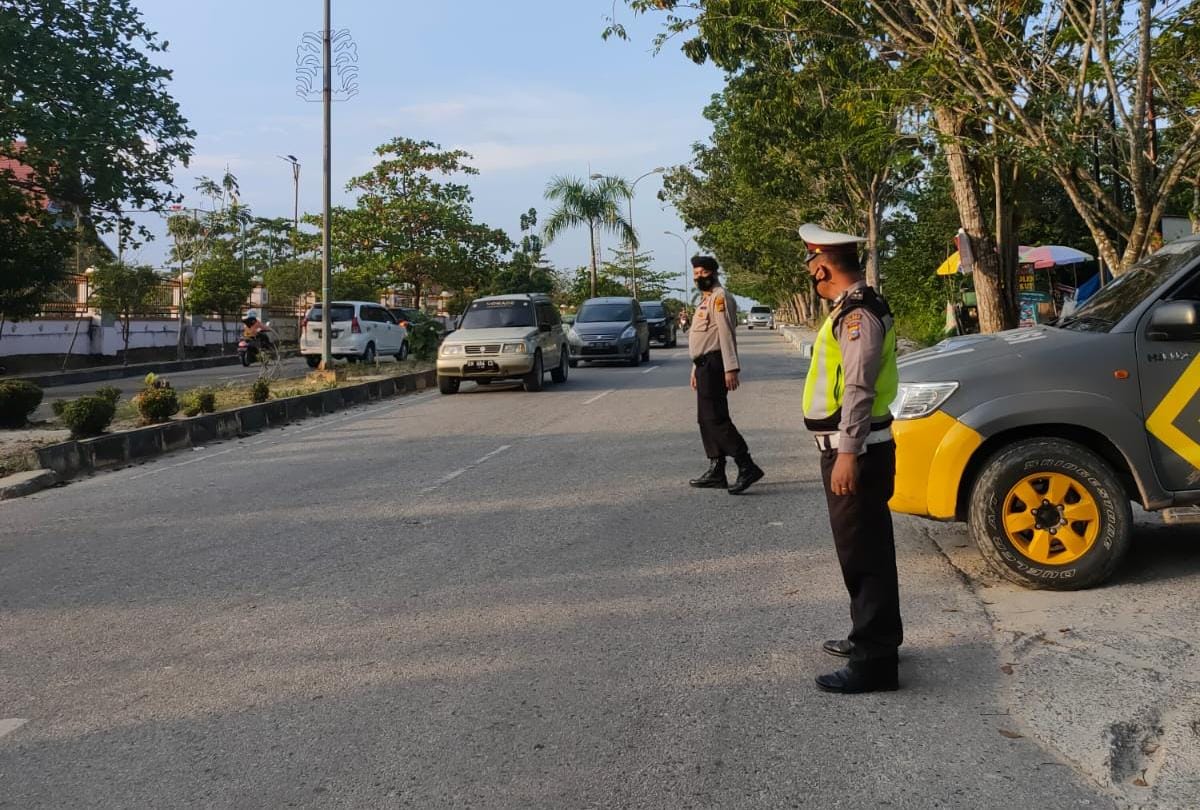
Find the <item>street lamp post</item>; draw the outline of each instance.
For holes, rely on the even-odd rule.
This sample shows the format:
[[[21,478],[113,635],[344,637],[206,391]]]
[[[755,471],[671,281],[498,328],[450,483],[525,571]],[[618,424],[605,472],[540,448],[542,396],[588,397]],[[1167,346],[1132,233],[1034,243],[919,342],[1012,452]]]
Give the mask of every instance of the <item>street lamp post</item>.
[[[628,218],[630,229],[633,234],[633,240],[636,240],[636,233],[634,228],[632,206],[634,191],[638,182],[647,177],[654,174],[660,174],[666,171],[665,167],[659,166],[637,177],[630,185],[627,197],[628,211]],[[637,253],[632,240],[629,245],[631,254],[632,294],[635,300],[638,296],[637,279]],[[602,179],[605,175],[597,174],[590,175],[593,180]]]
[[[684,305],[686,310],[688,299],[687,292],[688,285],[691,280],[689,272],[690,268],[688,252],[688,244],[693,241],[690,237],[686,238],[667,229],[664,234],[673,236],[680,240],[684,256],[684,285],[682,289]]]
[[[298,212],[299,206],[298,200],[299,196],[299,181],[301,168],[301,164],[295,156],[290,155],[276,155],[282,160],[291,164],[294,187],[294,230],[298,230],[298,222],[299,216]]]

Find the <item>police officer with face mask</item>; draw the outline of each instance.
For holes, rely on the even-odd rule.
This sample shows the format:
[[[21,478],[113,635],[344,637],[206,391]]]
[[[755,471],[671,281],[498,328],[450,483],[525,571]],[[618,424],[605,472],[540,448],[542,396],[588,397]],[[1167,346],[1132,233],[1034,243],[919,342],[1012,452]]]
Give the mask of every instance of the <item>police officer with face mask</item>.
[[[694,281],[702,296],[694,315],[688,335],[690,355],[692,359],[691,386],[697,393],[698,420],[704,448],[711,465],[703,475],[690,481],[691,486],[703,488],[726,488],[732,494],[740,494],[765,475],[752,459],[746,443],[729,415],[728,393],[739,388],[740,365],[736,343],[736,302],[719,283],[717,261],[710,256],[695,256],[692,260]],[[726,457],[732,457],[739,468],[737,478],[731,486],[726,475]]]
[[[850,659],[846,667],[816,678],[817,687],[831,692],[854,693],[897,689],[898,650],[903,638],[893,527],[888,503],[894,491],[895,453],[889,408],[897,393],[899,379],[893,318],[886,301],[863,280],[856,247],[865,239],[806,224],[798,230],[808,249],[806,263],[816,295],[833,303],[832,311],[816,336],[803,396],[804,419],[820,450],[822,475],[835,545],[851,605],[852,630],[846,639],[824,642],[825,652]]]

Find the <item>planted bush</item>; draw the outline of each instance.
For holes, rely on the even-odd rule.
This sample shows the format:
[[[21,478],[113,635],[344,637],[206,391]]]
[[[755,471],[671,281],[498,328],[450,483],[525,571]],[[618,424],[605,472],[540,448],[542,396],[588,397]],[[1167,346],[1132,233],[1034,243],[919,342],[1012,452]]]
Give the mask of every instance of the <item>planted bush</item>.
[[[16,380],[0,381],[0,427],[9,428],[19,428],[25,425],[29,417],[41,404],[43,393],[41,388],[26,381]]]
[[[120,399],[122,395],[119,388],[112,386],[102,386],[96,390],[95,395],[108,400],[115,405]]]
[[[146,388],[134,398],[134,402],[144,422],[148,424],[165,422],[180,410],[180,405],[177,393],[166,379],[161,379],[151,372],[145,377]]]
[[[183,411],[186,416],[192,417],[204,413],[213,413],[216,408],[216,396],[214,391],[207,389],[196,389],[185,396],[183,402]]]
[[[262,403],[267,401],[270,397],[270,391],[269,382],[263,378],[259,378],[254,384],[251,391],[251,398],[253,403]]]
[[[56,401],[53,406],[55,413],[70,430],[73,437],[80,438],[100,435],[109,427],[116,413],[116,399],[98,393],[95,395],[85,396],[69,402]]]

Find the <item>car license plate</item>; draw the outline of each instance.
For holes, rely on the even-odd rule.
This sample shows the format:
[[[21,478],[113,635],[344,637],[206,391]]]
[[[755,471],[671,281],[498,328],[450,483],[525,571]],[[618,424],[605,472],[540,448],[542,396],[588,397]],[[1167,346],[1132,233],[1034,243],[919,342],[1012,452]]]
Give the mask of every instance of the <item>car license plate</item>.
[[[605,349],[610,348],[610,344],[607,342],[592,342],[587,344],[589,348],[598,349]]]
[[[315,339],[320,339],[322,335],[322,330],[318,329],[314,329],[313,332]]]
[[[469,372],[474,371],[492,371],[499,370],[494,360],[476,360],[466,363],[464,369]]]
[[[333,329],[331,332],[332,338],[336,339],[341,336],[342,330],[337,329]]]

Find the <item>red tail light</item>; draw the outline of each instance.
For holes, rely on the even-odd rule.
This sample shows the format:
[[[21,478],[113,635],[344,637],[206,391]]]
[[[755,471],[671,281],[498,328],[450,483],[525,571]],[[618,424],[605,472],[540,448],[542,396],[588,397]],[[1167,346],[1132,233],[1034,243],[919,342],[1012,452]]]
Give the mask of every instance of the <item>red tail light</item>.
[[[356,315],[352,318],[351,331],[352,333],[357,334],[361,333],[361,329],[359,321]]]
[[[303,334],[306,329],[308,320],[306,315],[301,318],[300,325],[300,332]]]

